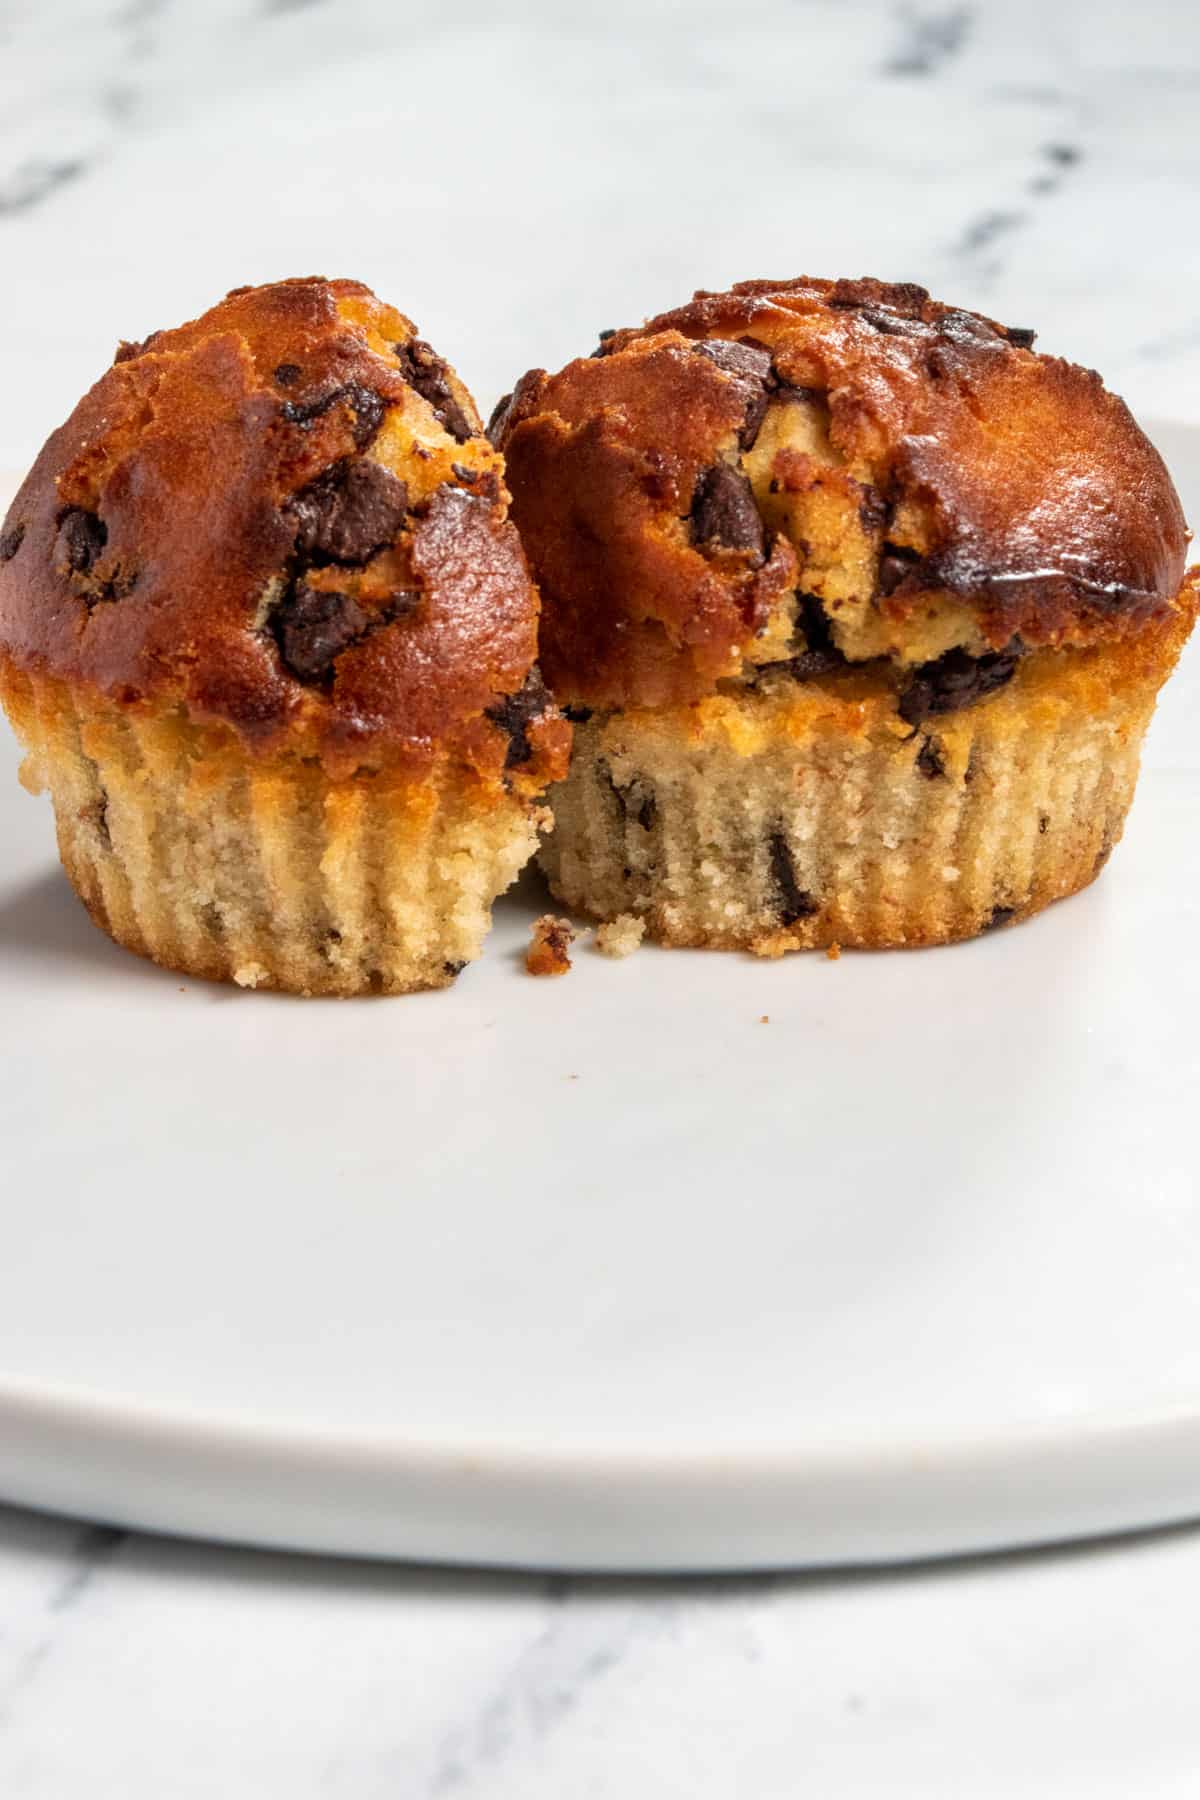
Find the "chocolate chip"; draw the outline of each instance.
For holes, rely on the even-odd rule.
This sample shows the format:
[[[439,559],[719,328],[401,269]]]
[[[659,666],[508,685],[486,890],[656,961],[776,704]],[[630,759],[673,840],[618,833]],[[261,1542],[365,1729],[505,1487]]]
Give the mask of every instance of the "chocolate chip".
[[[1031,349],[1036,339],[1036,332],[1033,328],[1017,327],[1005,327],[1005,335],[1009,343],[1015,347],[1026,349]]]
[[[736,340],[710,339],[697,341],[693,348],[725,373],[765,382],[770,378],[772,371],[772,359],[768,349]]]
[[[289,422],[306,429],[315,420],[339,404],[346,404],[355,414],[355,422],[352,431],[355,444],[361,450],[365,449],[376,435],[386,410],[386,402],[377,392],[357,383],[348,383],[303,401],[288,401],[283,403],[281,414]]]
[[[271,621],[284,665],[301,682],[320,682],[331,674],[336,658],[365,632],[369,618],[350,595],[316,590],[298,581],[274,612]]]
[[[866,307],[911,319],[920,318],[930,297],[928,291],[919,285],[908,283],[882,283],[870,278],[854,279],[843,279],[836,280],[829,296],[828,303],[834,309],[848,310]]]
[[[936,738],[928,735],[923,741],[915,759],[915,767],[929,780],[945,778],[946,772],[941,742]]]
[[[575,724],[585,724],[593,717],[593,709],[586,706],[575,705],[575,706],[568,705],[563,708],[564,715],[571,722]]]
[[[443,972],[452,979],[457,977],[467,965],[466,960],[446,960],[443,965]]]
[[[777,404],[802,403],[807,404],[822,400],[824,396],[820,390],[812,387],[782,383],[775,389],[773,397]]]
[[[290,500],[285,510],[296,525],[296,553],[311,563],[332,562],[361,566],[398,536],[407,517],[408,499],[407,485],[380,464],[366,457],[341,461]]]
[[[283,362],[274,369],[274,379],[277,384],[286,387],[292,386],[299,378],[302,372],[300,366],[293,363]]]
[[[985,932],[995,930],[1007,924],[1016,914],[1017,908],[1011,905],[996,905],[981,929]]]
[[[780,922],[785,926],[790,926],[818,911],[820,907],[811,894],[799,887],[791,851],[782,830],[775,830],[768,840],[770,875],[778,897],[777,903]]]
[[[405,381],[433,407],[435,415],[448,433],[459,443],[468,441],[474,434],[473,428],[450,385],[448,366],[424,339],[414,338],[406,343],[398,343],[394,347]]]
[[[593,360],[605,357],[609,354],[612,347],[611,341],[617,334],[617,328],[608,328],[598,333],[598,347],[590,353],[589,359]]]
[[[920,333],[922,328],[919,321],[904,318],[895,314],[864,308],[861,313],[862,319],[880,334],[886,335],[909,336]]]
[[[21,547],[26,533],[26,525],[24,521],[17,521],[4,529],[0,536],[0,563],[7,563],[13,559]]]
[[[818,597],[810,593],[797,592],[797,633],[803,638],[804,648],[789,658],[757,666],[756,674],[779,673],[799,681],[812,679],[846,665],[846,659],[835,643],[830,622]]]
[[[627,812],[631,812],[644,832],[653,832],[658,814],[658,800],[654,790],[642,776],[635,776],[624,792],[624,803]]]
[[[769,385],[773,384],[771,353],[765,347],[734,340],[711,339],[696,342],[693,348],[724,373],[736,379],[744,391],[746,411],[744,423],[739,433],[739,446],[744,450],[751,449],[757,438],[769,401]]]
[[[618,328],[606,328],[598,331],[598,340],[602,343],[611,339],[617,335]]]
[[[486,429],[486,436],[493,446],[497,445],[507,419],[508,410],[514,396],[510,392],[500,397],[489,418]]]
[[[690,515],[693,542],[700,546],[716,546],[749,552],[758,563],[765,556],[765,531],[748,478],[741,471],[723,463],[719,463],[701,473],[696,485]]]
[[[452,472],[458,479],[468,484],[473,483],[479,478],[481,471],[459,462],[453,462],[451,466]]]
[[[884,494],[873,486],[867,485],[862,490],[858,508],[860,522],[865,532],[872,533],[883,528],[888,519],[890,509]]]
[[[921,562],[920,554],[911,548],[884,542],[878,572],[879,593],[889,597],[908,577],[917,575]]]
[[[920,665],[898,698],[899,717],[915,727],[927,717],[956,711],[980,700],[1007,684],[1013,678],[1021,653],[1020,648],[1009,648],[975,657],[960,648],[952,649],[936,660]]]
[[[605,781],[616,804],[622,825],[632,818],[645,831],[652,831],[658,816],[657,799],[653,785],[646,777],[636,774],[624,785],[617,785],[607,761],[600,759],[597,765],[600,776]],[[629,878],[630,871],[626,869],[625,874]]]
[[[536,664],[530,670],[521,689],[505,698],[494,707],[486,709],[487,716],[509,735],[509,743],[505,761],[505,768],[519,766],[529,761],[534,752],[527,736],[529,724],[554,704]]]
[[[1050,815],[1044,812],[1039,813],[1038,826],[1039,834],[1045,834],[1047,831],[1051,822]]]
[[[58,541],[68,568],[75,573],[84,574],[90,571],[107,543],[107,528],[97,515],[76,507],[66,511],[60,519]]]

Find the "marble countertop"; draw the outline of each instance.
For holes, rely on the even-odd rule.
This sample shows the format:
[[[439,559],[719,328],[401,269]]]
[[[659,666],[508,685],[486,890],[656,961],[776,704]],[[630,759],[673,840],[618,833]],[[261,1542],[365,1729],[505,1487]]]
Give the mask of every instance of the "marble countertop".
[[[359,275],[409,312],[488,404],[528,364],[560,362],[610,326],[751,273],[869,273],[921,281],[942,296],[1039,329],[1041,347],[1095,365],[1145,418],[1200,420],[1200,243],[1191,227],[1200,186],[1200,17],[1189,0],[891,4],[880,0],[608,0],[604,7],[528,0],[424,8],[389,0],[11,0],[0,11],[0,244],[5,329],[0,344],[0,467],[21,467],[123,338],[193,315],[230,286],[305,271]],[[184,1800],[191,1795],[588,1797],[750,1795],[1191,1796],[1200,1748],[1195,1693],[1200,1534],[1184,1530],[1072,1550],[913,1570],[639,1583],[395,1569],[171,1543],[0,1510],[0,1791],[7,1800]]]

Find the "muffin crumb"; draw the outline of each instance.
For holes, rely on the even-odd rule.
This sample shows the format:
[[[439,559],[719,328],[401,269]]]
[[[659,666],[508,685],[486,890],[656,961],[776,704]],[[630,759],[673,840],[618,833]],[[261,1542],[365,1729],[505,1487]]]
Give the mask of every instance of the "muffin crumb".
[[[827,960],[836,961],[840,959],[841,955],[841,947],[839,943],[833,942],[828,947],[826,952]]]
[[[631,914],[625,913],[598,927],[596,934],[596,948],[605,955],[615,959],[624,958],[634,953],[642,943],[645,933],[645,921]]]
[[[531,942],[525,958],[526,971],[533,976],[561,976],[571,969],[571,960],[568,951],[577,933],[568,921],[546,913],[536,920],[531,929]]]
[[[270,972],[262,963],[251,961],[235,968],[233,972],[233,980],[240,987],[254,988],[270,981]]]

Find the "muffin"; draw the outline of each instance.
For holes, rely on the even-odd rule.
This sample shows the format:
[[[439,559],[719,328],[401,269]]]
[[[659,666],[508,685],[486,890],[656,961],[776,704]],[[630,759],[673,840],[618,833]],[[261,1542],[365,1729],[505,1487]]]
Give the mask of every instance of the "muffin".
[[[1143,731],[1197,613],[1196,575],[1183,579],[1187,535],[1175,491],[1154,449],[1096,373],[1032,352],[1033,333],[934,302],[917,286],[807,279],[747,282],[603,339],[593,357],[525,376],[494,416],[492,437],[505,453],[514,516],[542,596],[541,668],[577,726],[569,776],[550,795],[556,824],[542,861],[557,898],[603,921],[633,914],[660,943],[745,948],[764,955],[833,944],[875,947],[945,943],[1026,917],[1093,880],[1119,837],[1134,788]]]
[[[507,506],[502,459],[485,438],[470,394],[407,320],[358,283],[311,278],[237,290],[195,322],[119,348],[114,363],[42,449],[0,532],[0,698],[27,752],[22,782],[52,795],[62,863],[94,920],[124,946],[188,974],[305,994],[397,993],[444,986],[479,952],[494,901],[534,851],[546,782],[565,773],[570,729],[549,700],[535,664],[538,601]]]

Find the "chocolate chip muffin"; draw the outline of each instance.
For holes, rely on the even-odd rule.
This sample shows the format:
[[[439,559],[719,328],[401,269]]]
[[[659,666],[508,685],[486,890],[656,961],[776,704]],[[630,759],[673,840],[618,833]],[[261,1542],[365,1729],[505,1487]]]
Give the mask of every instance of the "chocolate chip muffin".
[[[577,725],[570,776],[551,793],[556,827],[542,857],[559,899],[605,921],[632,913],[664,944],[746,947],[761,954],[836,944],[874,947],[944,943],[1022,918],[1093,880],[1120,834],[1134,788],[1143,731],[1197,613],[1196,576],[1184,580],[1185,523],[1164,466],[1125,408],[1093,372],[1032,352],[1032,333],[937,303],[919,286],[807,279],[748,282],[603,339],[593,357],[525,376],[492,423],[505,454],[515,517],[542,594],[541,665]]]
[[[502,459],[485,439],[471,396],[409,322],[356,282],[306,279],[235,291],[197,321],[119,348],[114,364],[48,441],[13,504],[0,537],[0,698],[28,752],[21,779],[52,794],[63,864],[94,919],[120,943],[181,972],[307,994],[395,993],[446,985],[479,951],[494,901],[534,851],[546,782],[565,772],[570,729],[549,700],[536,668],[537,599],[507,506]]]

